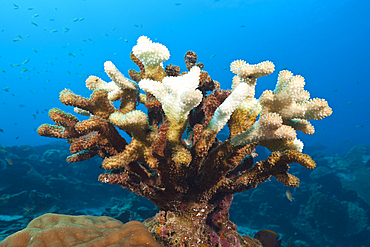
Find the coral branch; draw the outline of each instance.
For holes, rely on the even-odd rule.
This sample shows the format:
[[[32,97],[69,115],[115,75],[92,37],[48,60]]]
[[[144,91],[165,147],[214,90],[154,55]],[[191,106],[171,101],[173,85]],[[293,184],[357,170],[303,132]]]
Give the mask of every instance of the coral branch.
[[[131,60],[139,67],[140,71],[128,70],[132,80],[128,79],[109,61],[104,64],[105,72],[112,81],[108,82],[91,75],[86,81],[86,86],[93,91],[90,98],[84,98],[65,88],[60,94],[60,101],[66,105],[75,107],[77,113],[91,117],[81,122],[72,115],[55,108],[49,111],[49,115],[56,125],[44,124],[38,128],[38,133],[43,136],[68,139],[71,154],[67,159],[68,163],[82,161],[97,155],[104,159],[101,166],[107,171],[98,177],[100,182],[120,185],[124,188],[149,199],[162,210],[155,216],[144,222],[156,240],[166,246],[260,246],[258,241],[238,234],[236,226],[227,218],[233,194],[251,189],[273,177],[288,187],[299,186],[299,179],[288,172],[290,163],[298,163],[310,170],[317,166],[310,156],[301,153],[304,143],[296,138],[298,130],[310,135],[316,130],[308,120],[321,120],[333,112],[324,99],[310,99],[310,94],[304,90],[304,78],[283,69],[279,74],[275,90],[265,90],[259,99],[254,98],[258,78],[271,74],[276,69],[272,62],[266,61],[253,65],[239,59],[231,63],[230,69],[235,74],[231,90],[222,90],[219,83],[212,79],[194,52],[189,50],[185,55],[186,72],[180,73],[180,67],[170,64],[164,67],[163,62],[169,59],[170,53],[165,46],[142,36],[138,40],[130,55]],[[256,146],[266,147],[272,152],[267,159],[254,163]],[[117,129],[124,131],[131,139],[128,144]],[[226,138],[223,129],[227,123],[230,130]],[[141,103],[148,111],[135,109]],[[111,101],[120,101],[120,106],[116,108]],[[141,89],[147,94],[140,94]]]

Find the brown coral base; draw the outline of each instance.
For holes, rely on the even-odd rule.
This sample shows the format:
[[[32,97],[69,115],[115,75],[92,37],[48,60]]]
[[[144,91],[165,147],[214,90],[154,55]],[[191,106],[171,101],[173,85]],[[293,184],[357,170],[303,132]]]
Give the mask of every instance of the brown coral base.
[[[237,233],[237,227],[231,222],[227,220],[221,223],[223,226],[219,228],[210,226],[212,225],[210,217],[206,217],[206,219],[202,221],[202,208],[198,211],[194,208],[193,213],[189,212],[160,211],[152,218],[145,220],[144,224],[155,238],[157,242],[164,246],[195,247],[193,246],[206,247],[262,247],[259,241],[246,235],[244,237]]]

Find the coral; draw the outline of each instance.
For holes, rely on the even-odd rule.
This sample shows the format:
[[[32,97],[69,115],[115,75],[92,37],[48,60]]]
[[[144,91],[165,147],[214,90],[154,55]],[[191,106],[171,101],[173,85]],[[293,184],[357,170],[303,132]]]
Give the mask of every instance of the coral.
[[[280,71],[275,91],[265,91],[259,99],[255,99],[255,88],[259,77],[271,74],[274,70],[274,63],[267,61],[254,65],[238,60],[231,63],[231,70],[234,74],[232,90],[222,90],[219,83],[211,78],[202,63],[198,63],[195,52],[186,52],[185,61],[188,71],[181,73],[178,66],[168,65],[164,68],[163,64],[170,56],[168,49],[162,44],[152,42],[149,38],[141,36],[130,54],[131,60],[138,66],[140,71],[129,70],[130,80],[124,77],[111,62],[105,62],[105,71],[112,81],[108,83],[97,77],[91,76],[86,82],[89,89],[94,90],[89,99],[76,95],[71,90],[62,90],[60,98],[62,103],[76,107],[78,112],[89,113],[90,118],[81,122],[71,115],[57,110],[56,116],[50,115],[56,125],[42,125],[39,129],[40,135],[67,139],[71,146],[70,150],[73,154],[66,160],[73,162],[87,159],[97,154],[103,158],[102,166],[107,172],[99,176],[99,181],[110,184],[117,184],[128,190],[151,200],[160,210],[158,214],[144,222],[156,240],[166,246],[261,246],[258,241],[246,236],[240,236],[235,225],[230,221],[228,212],[234,194],[254,188],[273,176],[286,186],[295,187],[299,186],[299,179],[289,173],[289,164],[298,163],[309,169],[314,169],[315,163],[311,157],[302,153],[303,143],[297,139],[297,130],[310,135],[315,131],[309,120],[319,120],[331,114],[331,109],[324,99],[309,99],[309,93],[303,89],[304,83],[303,77],[294,75],[288,71]],[[272,152],[267,159],[254,163],[255,149],[258,145],[266,147]],[[217,135],[227,123],[230,130],[229,136],[223,143],[217,139]],[[117,127],[132,137],[129,143],[118,133]],[[135,109],[141,103],[147,108],[147,112]],[[112,102],[120,99],[120,105],[117,109]],[[140,95],[139,88],[147,93]]]
[[[163,78],[167,76],[163,68],[162,62],[168,60],[170,56],[168,49],[163,45],[159,43],[153,42],[146,36],[141,36],[137,41],[137,45],[133,46],[132,52],[136,58],[138,58],[144,66],[145,68],[146,75],[154,80],[158,81],[162,81]]]
[[[132,221],[125,224],[112,218],[104,216],[73,216],[53,214],[49,213],[41,216],[31,221],[25,229],[7,237],[5,240],[0,243],[0,247],[13,246],[23,247],[30,246],[48,247],[57,246],[63,247],[74,246],[113,246],[140,247],[144,246],[151,247],[160,247],[161,245],[154,240],[143,224],[137,221]]]
[[[57,108],[52,108],[49,112],[49,116],[56,124],[57,125],[44,124],[40,126],[37,130],[38,134],[42,136],[67,139],[72,138],[79,137],[80,135],[75,129],[74,127],[78,120],[76,117]]]

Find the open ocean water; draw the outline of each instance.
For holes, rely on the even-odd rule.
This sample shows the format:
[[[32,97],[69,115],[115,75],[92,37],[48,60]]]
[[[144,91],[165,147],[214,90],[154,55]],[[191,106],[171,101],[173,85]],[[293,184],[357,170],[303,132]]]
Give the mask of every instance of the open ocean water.
[[[313,135],[297,134],[305,145],[303,152],[311,155],[318,165],[318,172],[292,168],[303,183],[294,192],[296,200],[293,204],[285,198],[286,187],[275,181],[267,182],[256,189],[236,196],[231,216],[240,229],[251,235],[261,229],[267,228],[276,231],[284,238],[283,245],[296,242],[297,247],[301,240],[309,246],[370,246],[370,184],[367,173],[370,177],[370,83],[369,79],[370,63],[370,1],[358,0],[317,1],[277,0],[146,0],[138,1],[116,0],[52,0],[2,0],[0,8],[0,221],[1,239],[17,230],[24,228],[32,218],[46,212],[80,213],[115,216],[123,221],[134,219],[142,220],[156,213],[153,205],[128,193],[113,185],[96,185],[101,160],[96,158],[78,165],[64,162],[69,150],[66,141],[40,137],[35,130],[43,123],[52,123],[48,116],[48,109],[55,107],[73,113],[72,107],[67,107],[58,101],[59,92],[66,87],[86,97],[90,94],[84,83],[88,76],[94,75],[110,81],[103,68],[104,61],[112,61],[123,74],[128,77],[128,70],[137,66],[130,60],[130,53],[138,37],[144,35],[168,48],[172,56],[164,64],[174,64],[185,70],[184,55],[187,50],[194,51],[213,79],[219,81],[223,89],[230,89],[233,75],[229,68],[232,60],[243,59],[252,65],[270,59],[275,65],[275,73],[257,80],[256,99],[267,89],[273,90],[280,70],[287,69],[305,78],[306,86],[312,97],[325,98],[334,111],[331,116],[320,121],[312,121],[316,131]],[[106,209],[120,203],[111,199],[128,198],[131,209],[119,214]],[[92,199],[89,195],[83,196],[97,186],[103,200]],[[42,207],[35,202],[41,198],[47,206]],[[61,182],[50,185],[50,176]],[[19,198],[12,205],[10,210],[9,198]],[[142,205],[142,211],[133,211],[137,205]],[[72,173],[74,183],[66,178]],[[37,170],[37,176],[29,175]]]

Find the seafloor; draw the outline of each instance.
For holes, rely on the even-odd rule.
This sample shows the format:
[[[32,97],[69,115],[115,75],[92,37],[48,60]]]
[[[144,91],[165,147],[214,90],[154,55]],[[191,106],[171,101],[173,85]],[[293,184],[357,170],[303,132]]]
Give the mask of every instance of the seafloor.
[[[306,153],[310,154],[317,164],[317,169],[307,170],[298,165],[291,164],[291,172],[302,180],[299,188],[291,189],[274,180],[268,181],[254,189],[244,193],[234,195],[234,201],[230,211],[232,221],[237,224],[240,235],[248,234],[252,236],[261,229],[275,230],[283,239],[283,246],[367,246],[370,235],[369,219],[370,215],[370,162],[370,148],[365,146],[356,146],[342,154],[325,154],[325,148],[319,145],[305,148]],[[26,227],[33,218],[49,212],[72,215],[101,215],[113,217],[123,222],[134,220],[142,221],[154,215],[158,209],[149,201],[116,186],[98,183],[97,176],[104,171],[99,168],[102,159],[96,157],[84,162],[69,164],[65,160],[69,154],[68,145],[62,142],[55,142],[51,144],[39,146],[19,146],[5,147],[0,145],[0,168],[1,172],[0,189],[0,241],[9,235]],[[284,196],[289,188],[295,198],[295,202],[291,202]],[[261,148],[256,150],[262,160],[268,154]]]

